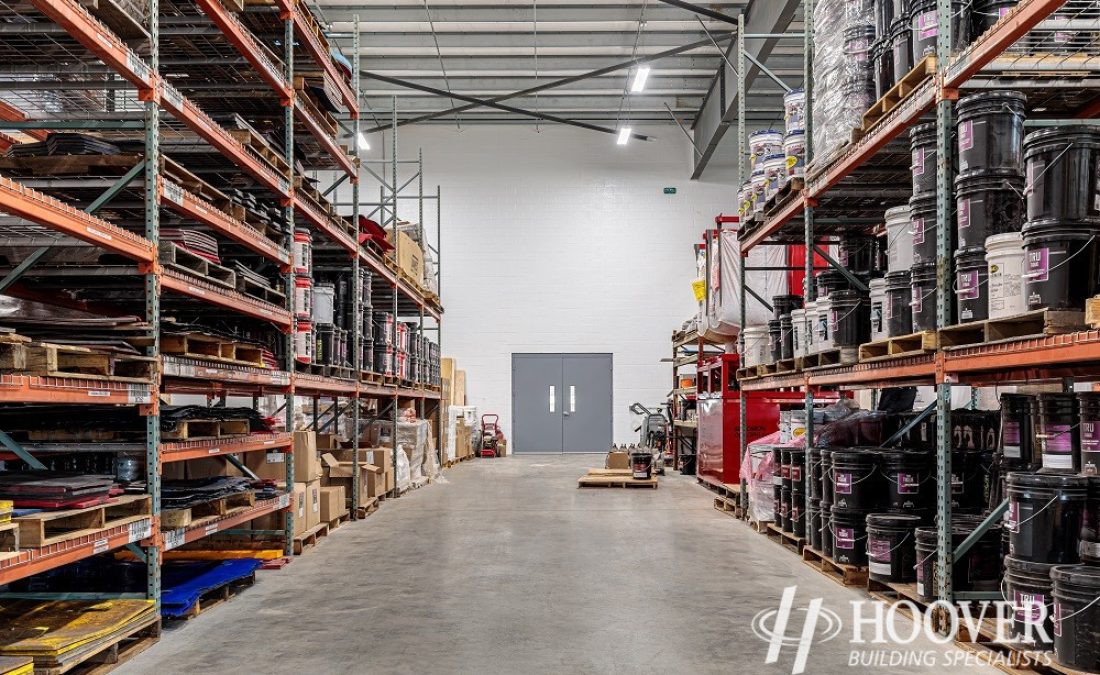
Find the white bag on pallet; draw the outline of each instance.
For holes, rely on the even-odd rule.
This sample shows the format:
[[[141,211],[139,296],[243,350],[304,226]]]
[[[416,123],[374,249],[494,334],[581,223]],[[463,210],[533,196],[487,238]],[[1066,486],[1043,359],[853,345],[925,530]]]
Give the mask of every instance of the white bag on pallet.
[[[710,268],[707,278],[707,291],[705,321],[700,321],[700,328],[708,339],[722,343],[734,343],[740,331],[740,267],[741,263],[740,244],[737,231],[732,229],[723,229],[719,233],[716,241],[712,239],[709,246]],[[770,303],[772,296],[786,293],[786,275],[781,271],[765,271],[749,270],[746,276],[748,287]],[[747,259],[749,267],[780,267],[785,265],[785,248],[778,246],[758,246],[751,250]],[[758,301],[748,293],[746,311],[747,326],[766,323],[773,315]]]

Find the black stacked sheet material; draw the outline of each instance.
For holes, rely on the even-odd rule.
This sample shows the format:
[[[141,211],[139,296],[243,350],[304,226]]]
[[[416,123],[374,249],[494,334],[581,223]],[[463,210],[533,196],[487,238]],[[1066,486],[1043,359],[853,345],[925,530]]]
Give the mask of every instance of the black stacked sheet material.
[[[94,136],[76,133],[51,133],[45,141],[17,144],[8,149],[8,156],[17,157],[23,157],[53,155],[116,155],[121,153],[117,145]]]
[[[114,484],[114,477],[110,476],[40,472],[29,472],[0,474],[0,499],[12,500],[17,508],[69,508],[98,502],[107,499]]]
[[[162,482],[162,508],[167,510],[172,509],[182,509],[205,503],[233,495],[249,491],[252,483],[251,479],[243,477],[213,477],[189,480],[166,480]]]
[[[160,232],[161,241],[173,242],[179,247],[193,254],[217,264],[221,262],[217,238],[198,230],[189,228],[162,228]]]
[[[187,406],[161,406],[160,422],[161,432],[172,432],[176,430],[180,422],[187,420],[219,421],[248,420],[250,432],[269,432],[273,430],[274,424],[274,419],[263,415],[254,409],[246,407],[208,407],[193,405]]]

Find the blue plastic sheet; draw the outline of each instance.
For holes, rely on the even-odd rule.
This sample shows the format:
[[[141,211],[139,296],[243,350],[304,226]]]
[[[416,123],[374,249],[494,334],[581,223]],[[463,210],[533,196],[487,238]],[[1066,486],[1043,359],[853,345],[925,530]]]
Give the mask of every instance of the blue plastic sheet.
[[[261,566],[262,561],[249,558],[221,561],[175,563],[163,566],[161,615],[168,618],[181,618],[188,613],[204,593],[251,575]]]

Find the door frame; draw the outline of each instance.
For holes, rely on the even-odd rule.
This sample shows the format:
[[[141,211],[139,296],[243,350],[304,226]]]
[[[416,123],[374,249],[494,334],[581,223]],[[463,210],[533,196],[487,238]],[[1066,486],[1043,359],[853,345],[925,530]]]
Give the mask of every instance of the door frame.
[[[614,382],[614,352],[511,352],[511,375],[509,383],[510,388],[512,436],[516,436],[515,429],[517,421],[516,409],[515,370],[517,356],[559,356],[564,360],[568,356],[594,356],[607,357],[609,362],[610,392],[610,413],[608,418],[609,436],[614,441],[614,403],[615,399]],[[565,452],[564,448],[558,452],[542,451],[522,452],[518,447],[513,451],[517,454],[534,455],[568,455],[591,454],[602,454],[602,450],[597,453]],[[561,394],[564,398],[564,389]]]

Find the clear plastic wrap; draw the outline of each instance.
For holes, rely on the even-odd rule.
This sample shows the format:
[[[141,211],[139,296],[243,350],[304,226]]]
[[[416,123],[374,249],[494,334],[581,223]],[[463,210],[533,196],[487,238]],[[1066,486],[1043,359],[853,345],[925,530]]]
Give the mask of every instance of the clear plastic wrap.
[[[398,492],[402,492],[410,488],[412,483],[410,467],[410,462],[402,446],[399,443],[396,454],[395,481],[395,485]]]
[[[862,116],[873,101],[874,87],[869,50],[873,35],[874,16],[870,4],[864,0],[822,0],[814,6],[814,50],[813,69],[815,84],[812,104],[813,122],[812,145],[815,158],[827,158],[849,141],[852,129],[861,126]],[[871,38],[867,40],[865,27],[871,27]],[[866,41],[866,50],[860,48]]]
[[[740,330],[740,271],[741,257],[737,231],[730,229],[720,231],[717,243],[710,246],[711,264],[708,286],[706,321],[700,327],[707,337],[719,342],[734,342]],[[747,275],[747,285],[762,297],[767,298],[786,292],[786,279],[784,273],[777,271],[750,271]],[[763,246],[753,248],[747,259],[749,267],[782,267],[785,253],[783,247]],[[747,325],[765,324],[773,316],[765,307],[750,296],[746,310]]]

